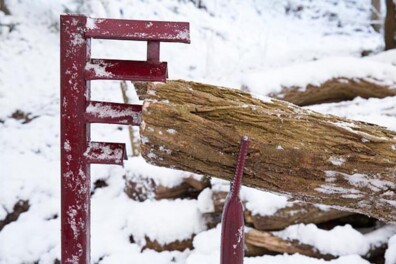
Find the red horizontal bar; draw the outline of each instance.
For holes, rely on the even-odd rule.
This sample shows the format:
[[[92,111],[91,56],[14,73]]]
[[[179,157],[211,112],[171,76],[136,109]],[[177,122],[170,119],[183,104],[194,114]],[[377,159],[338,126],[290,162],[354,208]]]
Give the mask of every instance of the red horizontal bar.
[[[121,143],[94,142],[89,142],[88,148],[84,154],[86,158],[88,163],[103,164],[110,164],[123,165],[123,160],[127,159],[126,153],[125,144]]]
[[[190,37],[189,22],[177,22],[155,21],[132,20],[114,19],[87,18],[85,37],[89,38],[112,39],[126,40],[155,41],[171,42],[190,43]]]
[[[142,105],[123,104],[106,102],[90,101],[86,109],[85,118],[87,122],[92,123],[97,123],[118,124],[139,126],[141,122],[141,117]]]
[[[91,59],[87,64],[85,68],[85,76],[87,80],[119,80],[142,81],[154,81],[165,82],[168,76],[167,69],[167,62],[153,63],[145,61],[136,61],[118,60],[96,59]]]

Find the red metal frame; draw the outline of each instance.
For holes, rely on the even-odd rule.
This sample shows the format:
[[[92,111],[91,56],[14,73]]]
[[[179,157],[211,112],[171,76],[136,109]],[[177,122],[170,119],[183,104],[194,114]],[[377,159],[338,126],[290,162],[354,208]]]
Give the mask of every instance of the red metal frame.
[[[61,263],[90,264],[90,168],[89,164],[93,163],[122,165],[123,161],[126,157],[125,145],[121,143],[90,142],[90,123],[104,123],[134,125],[139,125],[141,118],[141,106],[103,102],[90,101],[90,80],[106,79],[117,80],[146,81],[166,81],[167,75],[167,62],[160,62],[160,42],[171,42],[190,43],[189,30],[189,23],[179,22],[146,21],[90,18],[78,15],[62,15],[60,19],[61,25],[60,45],[61,53],[61,181]],[[90,59],[90,38],[147,41],[147,61],[131,61],[100,59]]]

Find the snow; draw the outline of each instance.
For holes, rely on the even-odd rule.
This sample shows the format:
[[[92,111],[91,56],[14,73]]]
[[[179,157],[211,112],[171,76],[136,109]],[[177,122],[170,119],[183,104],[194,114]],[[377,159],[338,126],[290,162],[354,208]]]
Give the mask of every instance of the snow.
[[[349,225],[341,226],[337,226],[328,231],[319,229],[316,225],[312,224],[306,225],[302,224],[287,227],[284,231],[274,232],[274,234],[284,239],[291,240],[298,240],[304,244],[315,246],[321,253],[330,254],[337,256],[351,254],[364,255],[369,249],[369,245],[364,240],[364,236]],[[340,239],[343,237],[348,239]]]
[[[388,247],[385,254],[385,264],[395,264],[396,262],[396,235],[395,235],[390,238],[388,243]]]
[[[220,245],[221,227],[220,223],[217,227],[201,233],[196,236],[193,242],[194,250],[187,258],[185,264],[199,264],[203,263],[212,264],[217,264],[220,260]],[[362,264],[368,264],[369,262],[363,259],[357,254],[352,253],[330,261],[326,261],[303,256],[298,254],[288,255],[287,254],[274,256],[250,257],[245,257],[244,263],[254,264],[265,263],[273,263],[286,264],[290,263],[327,264],[339,264],[343,263]],[[343,245],[348,243],[347,248],[357,250],[355,251],[360,251],[357,245],[349,245],[347,239],[344,239]],[[340,239],[340,237],[348,237],[348,233],[338,232],[342,235],[339,236],[336,245]],[[365,239],[363,235],[354,234],[361,239]],[[350,232],[354,235],[352,227],[350,228]],[[356,241],[363,245],[360,239]],[[331,243],[324,240],[324,243]],[[330,236],[326,236],[327,239]],[[315,231],[316,236],[318,235]],[[337,246],[331,245],[333,247]]]
[[[318,249],[321,253],[335,255],[333,256],[358,255],[365,256],[372,247],[379,246],[388,240],[390,236],[396,233],[396,225],[387,225],[377,230],[364,235],[353,228],[349,225],[341,226],[337,226],[330,230],[322,230],[313,224],[300,224],[296,225],[290,226],[284,230],[277,232],[273,232],[275,235],[287,240],[299,240],[301,243],[313,246]]]
[[[396,66],[390,64],[350,57],[343,57],[341,58],[329,58],[290,66],[246,75],[243,80],[243,84],[253,93],[267,95],[274,93],[280,93],[283,87],[294,87],[299,89],[299,91],[305,91],[305,88],[310,84],[315,86],[319,86],[323,83],[329,80],[338,78],[347,79],[359,79],[368,80],[376,83],[390,86],[396,89]]]
[[[371,1],[313,1],[305,0],[253,1],[203,0],[206,9],[199,9],[190,1],[134,1],[122,0],[108,1],[40,0],[27,3],[20,1],[6,1],[12,15],[6,16],[0,12],[1,24],[15,24],[15,28],[0,27],[0,180],[0,220],[21,200],[29,200],[30,209],[0,231],[0,263],[14,264],[31,263],[51,263],[60,258],[60,194],[59,69],[59,13],[84,13],[96,17],[182,21],[190,21],[192,43],[188,45],[171,43],[161,44],[161,59],[168,62],[170,77],[198,81],[231,87],[240,87],[253,72],[286,72],[295,67],[313,67],[325,61],[355,66],[362,51],[375,51],[382,47],[381,36],[371,30],[367,22]],[[192,174],[148,165],[141,157],[129,157],[124,167],[91,165],[91,182],[101,179],[106,181],[107,187],[95,190],[91,201],[92,263],[218,263],[220,227],[204,232],[202,213],[211,210],[209,189],[202,192],[198,200],[155,201],[151,200],[140,203],[130,200],[124,193],[125,182],[124,178],[151,178],[156,184],[168,187],[178,186],[185,177],[198,177]],[[374,122],[395,129],[394,98],[381,99],[356,99],[347,105],[321,105],[323,111],[333,111],[354,118]],[[142,42],[96,40],[92,41],[92,58],[145,59],[147,46]],[[379,79],[375,82],[394,82],[394,54],[389,52],[384,55],[378,55],[365,58],[360,69],[345,69],[350,74]],[[242,195],[247,207],[257,214],[270,215],[286,205],[287,198],[243,188]],[[369,263],[358,256],[350,255],[328,262],[298,255],[281,255],[244,259],[247,264],[262,263]],[[194,249],[181,252],[156,252],[142,249],[145,235],[166,244],[174,239],[190,238],[195,233]],[[116,142],[129,142],[128,128],[117,125],[91,124],[91,141]],[[91,81],[91,100],[123,103],[118,81]],[[9,117],[18,109],[36,118],[26,124]],[[106,65],[88,64],[87,69],[96,71],[99,76],[107,76]],[[344,66],[320,65],[338,75]],[[230,185],[226,183],[213,186],[212,190],[220,189],[228,191]],[[319,83],[327,76],[320,71],[312,78]],[[89,18],[86,25],[92,30],[97,25]],[[387,262],[391,261],[394,250],[388,249]],[[277,88],[275,74],[269,87]],[[169,129],[167,133],[177,135],[180,131]],[[284,75],[283,79],[291,84],[291,77]],[[74,44],[81,44],[82,39],[77,36]],[[68,150],[72,147],[68,141],[63,147]],[[126,144],[127,153],[132,153],[130,144]],[[128,240],[131,234],[135,240],[133,244]],[[302,84],[305,80],[301,77],[296,84]],[[138,101],[135,95],[128,94],[134,101]],[[259,96],[267,101],[272,101],[269,97]],[[186,32],[180,32],[180,37],[185,37]],[[394,248],[394,238],[389,245]]]
[[[334,165],[337,166],[342,166],[345,162],[346,160],[342,157],[330,157],[329,161]]]
[[[287,206],[287,198],[283,196],[276,195],[271,193],[264,192],[251,188],[243,187],[241,193],[241,197],[242,201],[246,202],[245,204],[246,208],[250,210],[253,215],[259,215],[264,216],[273,214],[278,210]]]
[[[351,101],[347,101],[343,102],[314,105],[307,107],[309,109],[325,114],[331,114],[339,116],[348,118],[349,119],[362,121],[383,126],[396,131],[396,124],[395,120],[396,114],[396,96],[388,97],[381,99],[376,98],[372,98],[366,99],[358,97]]]
[[[87,113],[90,113],[98,116],[99,117],[114,117],[112,118],[131,116],[135,119],[137,119],[139,115],[138,115],[136,111],[132,111],[132,109],[128,108],[120,110],[115,109],[115,108],[110,105],[103,104],[99,103],[94,104],[90,103],[86,109]]]
[[[212,194],[213,194],[212,190],[209,188],[205,188],[199,195],[197,199],[198,201],[198,209],[199,209],[201,213],[207,213],[214,212],[214,206],[212,198]]]
[[[88,62],[85,67],[86,70],[92,70],[95,72],[95,76],[100,77],[111,77],[114,75],[110,72],[107,72],[106,69],[108,66],[112,66],[112,64],[107,63],[104,61],[99,60],[97,63],[90,63]]]
[[[194,174],[187,172],[180,171],[172,169],[165,168],[159,167],[149,164],[141,157],[136,157],[125,163],[125,167],[127,171],[127,178],[133,179],[137,177],[148,178],[153,180],[158,185],[171,188],[176,186],[182,183],[184,178],[194,176]]]

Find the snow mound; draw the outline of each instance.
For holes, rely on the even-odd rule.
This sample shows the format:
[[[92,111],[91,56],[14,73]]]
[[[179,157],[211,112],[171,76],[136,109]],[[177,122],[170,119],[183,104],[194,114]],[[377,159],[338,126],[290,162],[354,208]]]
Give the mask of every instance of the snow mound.
[[[396,87],[396,67],[390,64],[350,57],[341,57],[339,58],[329,58],[301,64],[254,73],[246,74],[243,80],[243,84],[253,93],[263,95],[268,95],[272,93],[280,93],[283,87],[295,87],[302,91],[309,85],[319,86],[326,81],[337,78],[355,79],[356,78],[368,80],[381,84]]]
[[[362,121],[383,126],[396,131],[396,96],[391,97],[387,97],[382,99],[374,98],[365,99],[358,97],[351,101],[347,101],[335,103],[329,103],[309,106],[305,108],[325,114],[330,114],[354,120]]]

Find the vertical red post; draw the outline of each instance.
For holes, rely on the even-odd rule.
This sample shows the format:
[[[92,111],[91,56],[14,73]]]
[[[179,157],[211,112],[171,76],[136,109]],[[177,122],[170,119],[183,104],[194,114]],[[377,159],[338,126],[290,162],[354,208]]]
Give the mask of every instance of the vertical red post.
[[[86,162],[84,156],[89,140],[89,126],[84,119],[84,115],[89,96],[89,82],[85,81],[84,70],[87,62],[90,56],[90,40],[84,37],[87,17],[81,16],[64,15],[60,17],[61,27],[61,99],[61,182],[61,225],[62,263],[85,264],[90,263],[90,189],[90,175],[89,166]]]
[[[243,264],[244,252],[244,221],[243,206],[239,195],[241,187],[244,167],[249,141],[248,137],[244,136],[241,140],[240,150],[237,162],[235,175],[228,195],[227,196],[224,207],[222,217],[221,247],[220,264]]]

